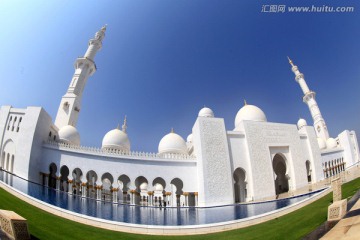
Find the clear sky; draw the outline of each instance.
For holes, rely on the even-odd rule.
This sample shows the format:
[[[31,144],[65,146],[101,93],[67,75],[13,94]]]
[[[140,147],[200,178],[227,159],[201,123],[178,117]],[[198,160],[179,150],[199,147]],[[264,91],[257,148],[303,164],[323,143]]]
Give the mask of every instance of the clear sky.
[[[102,49],[95,58],[98,70],[89,80],[83,94],[82,107],[77,127],[81,136],[82,145],[100,147],[103,136],[123,121],[124,115],[128,115],[128,131],[132,150],[156,152],[160,140],[172,128],[185,139],[190,134],[199,110],[205,105],[213,110],[216,117],[224,118],[228,130],[233,130],[236,113],[243,105],[243,99],[265,111],[268,121],[295,124],[300,117],[305,118],[310,125],[312,121],[308,108],[302,101],[302,92],[296,81],[285,56],[289,55],[304,74],[310,89],[317,93],[317,101],[332,137],[336,137],[344,129],[355,130],[360,138],[360,102],[359,98],[360,82],[360,2],[356,0],[289,0],[203,0],[179,0],[79,1],[8,1],[0,0],[0,105],[10,105],[14,107],[43,106],[54,120],[61,98],[66,92],[74,71],[73,64],[76,58],[84,55],[89,40],[104,24],[108,25]],[[260,12],[269,8],[263,5],[310,6],[349,6],[355,8],[353,13],[280,13]]]

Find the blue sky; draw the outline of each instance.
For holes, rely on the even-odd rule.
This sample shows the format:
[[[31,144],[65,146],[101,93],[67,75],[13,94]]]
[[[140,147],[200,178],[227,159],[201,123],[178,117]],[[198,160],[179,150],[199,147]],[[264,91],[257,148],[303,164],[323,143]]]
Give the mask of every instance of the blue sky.
[[[286,58],[288,54],[304,74],[310,89],[317,92],[317,101],[333,138],[344,129],[355,130],[360,137],[360,102],[359,98],[360,82],[360,4],[357,0],[328,1],[268,0],[218,1],[214,0],[112,1],[0,1],[0,83],[0,105],[11,105],[18,108],[29,106],[43,106],[54,120],[61,99],[67,89],[74,72],[73,64],[76,58],[85,54],[88,41],[104,24],[108,26],[102,49],[95,58],[98,70],[89,80],[83,95],[82,108],[77,126],[81,136],[82,145],[100,146],[104,135],[123,121],[124,114],[128,116],[128,132],[133,150],[156,152],[159,141],[172,128],[185,139],[191,131],[199,110],[205,105],[213,109],[216,117],[224,118],[228,130],[233,130],[236,113],[243,105],[244,98],[250,104],[256,105],[264,111],[269,121],[295,124],[301,116],[311,125],[312,121],[308,108],[302,101],[302,92],[295,80]],[[354,13],[261,13],[262,6],[269,4],[296,6],[351,6],[355,8]]]

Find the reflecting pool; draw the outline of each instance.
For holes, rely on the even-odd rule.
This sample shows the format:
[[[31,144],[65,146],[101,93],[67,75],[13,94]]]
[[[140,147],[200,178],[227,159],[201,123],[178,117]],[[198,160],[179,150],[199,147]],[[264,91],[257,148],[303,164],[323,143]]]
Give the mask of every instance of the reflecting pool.
[[[259,203],[239,204],[215,207],[201,208],[190,207],[188,208],[165,208],[116,204],[110,202],[96,201],[95,199],[83,198],[80,196],[70,195],[66,192],[59,191],[27,181],[23,179],[0,170],[0,181],[4,182],[18,190],[28,195],[55,206],[78,213],[98,218],[127,223],[150,225],[177,226],[180,225],[194,225],[216,223],[246,218],[262,214],[282,208],[311,197],[312,196],[322,190],[316,191],[311,193],[290,198],[264,202]]]

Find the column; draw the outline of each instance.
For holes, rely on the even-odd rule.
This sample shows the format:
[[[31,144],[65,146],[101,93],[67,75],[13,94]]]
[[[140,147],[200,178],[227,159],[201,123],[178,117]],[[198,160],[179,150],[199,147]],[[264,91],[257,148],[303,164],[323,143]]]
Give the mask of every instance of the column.
[[[45,186],[48,187],[49,179],[49,174],[44,173],[46,174],[44,174],[45,178]]]
[[[135,204],[135,198],[134,193],[135,195],[136,190],[130,190],[130,204],[133,205]]]
[[[149,206],[153,206],[153,191],[148,191],[149,203],[148,202]]]
[[[195,205],[197,208],[198,204],[198,192],[196,192],[194,193],[195,197]]]
[[[101,199],[102,190],[101,192],[102,186],[97,185],[96,187],[95,185],[96,193],[96,200],[98,201],[102,200]]]
[[[87,184],[85,183],[81,183],[81,195],[82,197],[86,197],[87,195]]]
[[[72,194],[73,188],[73,180],[68,180],[68,193],[71,194]]]
[[[165,199],[167,206],[171,206],[170,200],[171,198],[171,192],[166,192],[165,195],[166,195],[166,199]]]
[[[60,189],[60,176],[56,176],[56,190],[59,191]]]
[[[116,188],[112,188],[111,190],[112,194],[112,199],[113,203],[118,203],[118,190],[120,189]]]
[[[188,199],[189,193],[188,192],[184,192],[183,194],[185,197],[185,206],[188,207]]]

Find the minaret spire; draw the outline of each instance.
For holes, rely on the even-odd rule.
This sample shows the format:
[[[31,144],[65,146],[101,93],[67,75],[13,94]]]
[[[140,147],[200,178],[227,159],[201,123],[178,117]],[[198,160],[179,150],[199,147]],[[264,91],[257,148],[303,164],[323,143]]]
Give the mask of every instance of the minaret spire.
[[[83,91],[87,81],[89,77],[95,73],[96,69],[94,58],[98,50],[100,50],[102,46],[102,41],[105,37],[106,25],[105,25],[95,34],[94,38],[89,40],[88,48],[84,56],[77,58],[74,64],[75,72],[73,76],[69,87],[66,93],[62,98],[57,114],[55,121],[55,125],[60,129],[64,126],[69,125],[76,127],[77,122],[79,113],[81,108],[81,100]]]
[[[329,135],[325,121],[322,116],[319,108],[315,98],[316,93],[310,90],[309,89],[304,78],[304,75],[300,72],[298,68],[292,61],[288,56],[289,63],[291,64],[292,68],[291,68],[295,75],[295,79],[299,84],[304,94],[303,99],[303,100],[308,106],[313,119],[314,125],[314,127],[316,131],[317,137],[324,139],[326,141],[329,137]]]

